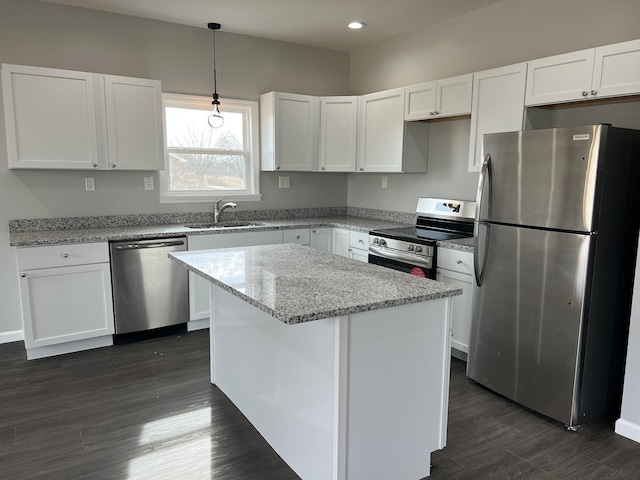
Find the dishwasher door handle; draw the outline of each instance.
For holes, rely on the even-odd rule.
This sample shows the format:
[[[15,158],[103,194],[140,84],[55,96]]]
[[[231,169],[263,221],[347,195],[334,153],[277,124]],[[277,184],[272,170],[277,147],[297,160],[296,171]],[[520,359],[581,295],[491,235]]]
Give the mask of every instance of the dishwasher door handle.
[[[117,250],[145,249],[150,248],[160,248],[174,246],[184,245],[186,243],[181,240],[177,241],[171,241],[152,243],[132,243],[121,245],[115,245],[113,249]]]

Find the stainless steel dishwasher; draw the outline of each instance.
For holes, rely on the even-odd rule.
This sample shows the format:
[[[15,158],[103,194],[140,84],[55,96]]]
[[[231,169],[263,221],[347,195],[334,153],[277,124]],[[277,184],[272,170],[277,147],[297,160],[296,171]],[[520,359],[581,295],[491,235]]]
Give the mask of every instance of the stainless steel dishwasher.
[[[187,249],[186,237],[132,241],[110,242],[110,250],[116,335],[137,332],[186,323],[189,317],[188,294],[188,274],[187,270],[168,258],[168,253]]]

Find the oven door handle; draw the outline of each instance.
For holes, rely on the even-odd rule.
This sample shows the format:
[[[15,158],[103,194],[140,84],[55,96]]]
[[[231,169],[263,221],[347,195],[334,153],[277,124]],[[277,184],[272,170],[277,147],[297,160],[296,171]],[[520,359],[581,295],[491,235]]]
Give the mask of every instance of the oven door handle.
[[[432,268],[432,262],[431,257],[426,258],[415,255],[405,254],[396,252],[383,248],[372,245],[369,245],[369,251],[383,258],[405,261],[419,266],[423,266],[427,268]]]

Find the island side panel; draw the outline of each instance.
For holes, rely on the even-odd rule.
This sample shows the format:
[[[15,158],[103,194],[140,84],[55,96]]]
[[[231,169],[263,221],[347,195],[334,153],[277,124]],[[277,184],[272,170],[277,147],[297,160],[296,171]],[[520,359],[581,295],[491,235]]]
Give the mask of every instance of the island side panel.
[[[335,456],[337,452],[335,422],[339,415],[333,408],[340,395],[336,387],[340,382],[335,378],[341,367],[336,368],[336,339],[340,338],[338,319],[327,319],[288,326],[219,287],[212,285],[212,380],[233,402],[274,449],[300,477],[306,480],[331,480],[336,473]]]
[[[450,360],[450,299],[446,298],[352,315],[349,330],[348,408],[347,413],[347,479],[378,479],[417,480],[430,474],[430,453],[444,447],[446,440],[446,430]]]

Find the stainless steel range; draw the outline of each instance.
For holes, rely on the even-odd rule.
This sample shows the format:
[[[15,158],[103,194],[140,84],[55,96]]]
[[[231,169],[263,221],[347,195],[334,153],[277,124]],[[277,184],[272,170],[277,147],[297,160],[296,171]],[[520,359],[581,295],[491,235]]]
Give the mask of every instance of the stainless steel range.
[[[437,242],[472,237],[476,202],[421,197],[416,208],[417,217],[416,226],[400,228],[373,230],[369,235],[369,262],[430,279],[436,279]]]

